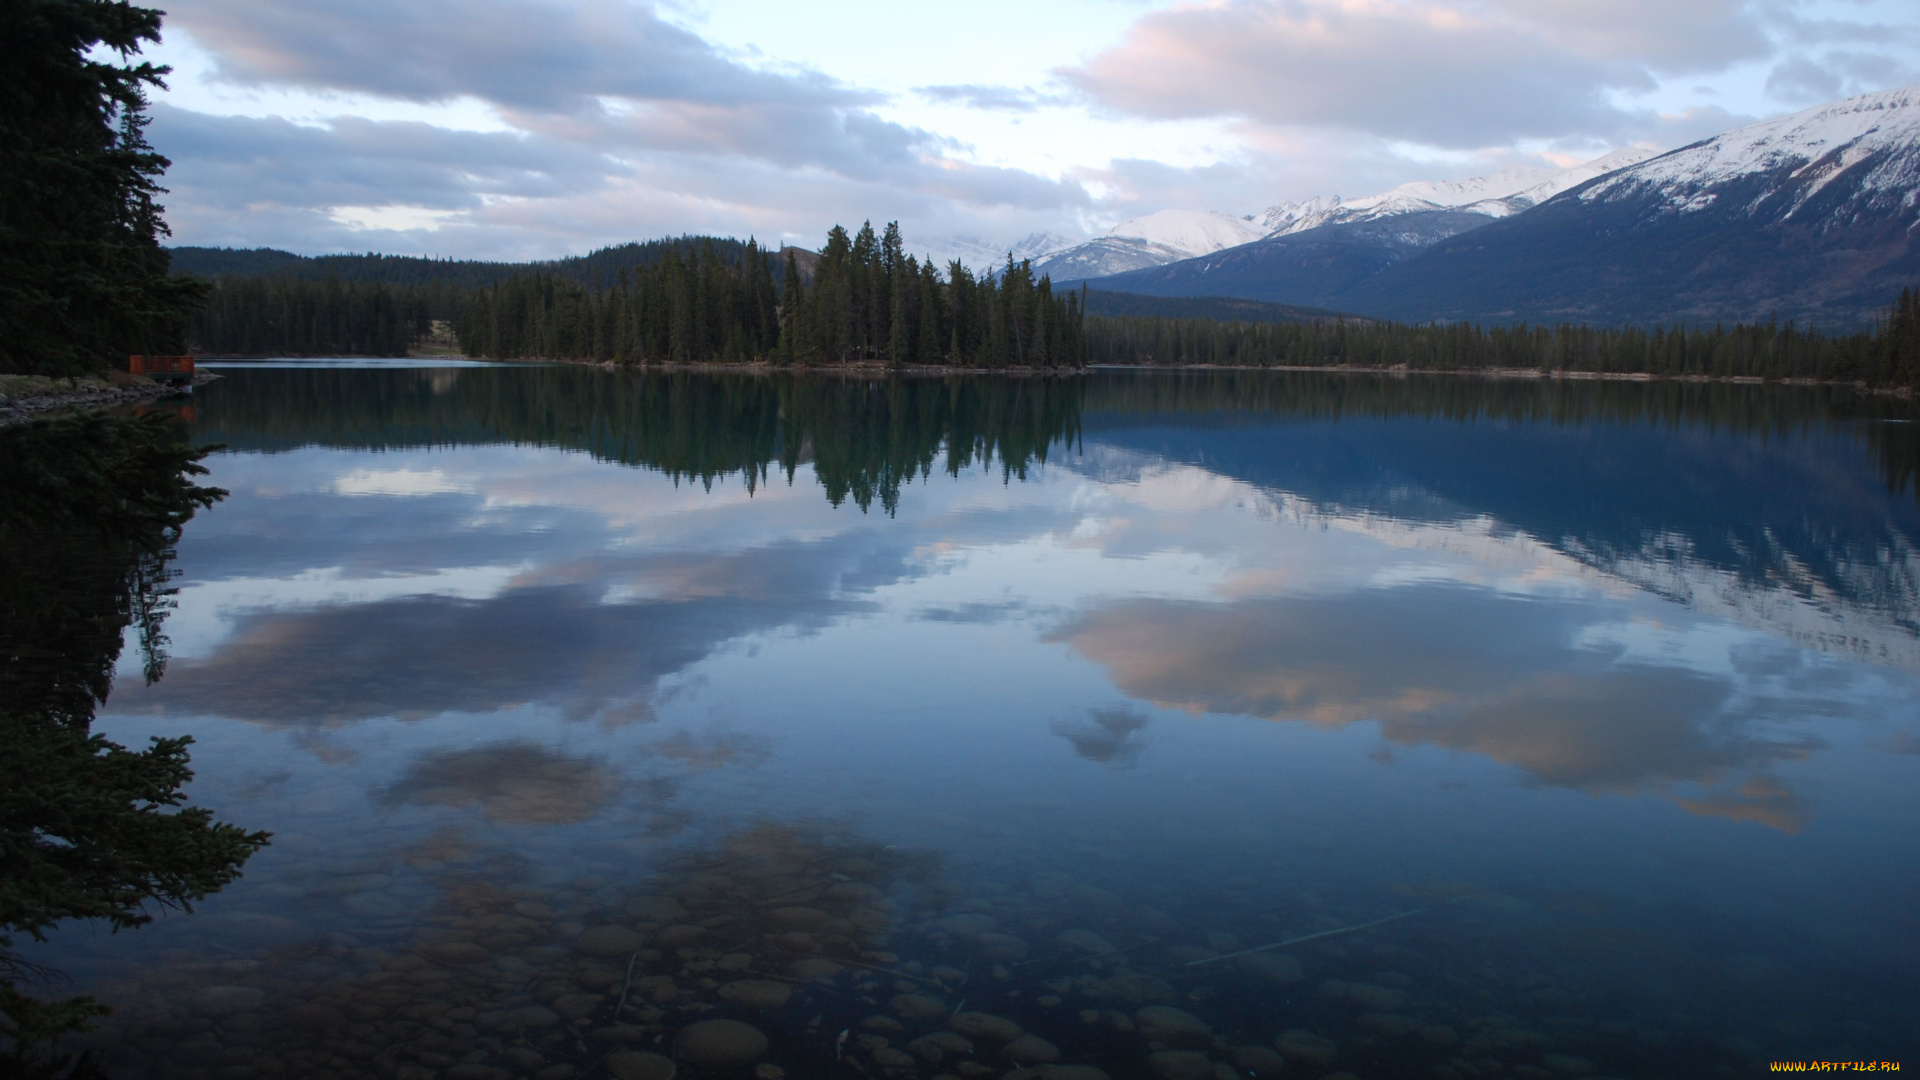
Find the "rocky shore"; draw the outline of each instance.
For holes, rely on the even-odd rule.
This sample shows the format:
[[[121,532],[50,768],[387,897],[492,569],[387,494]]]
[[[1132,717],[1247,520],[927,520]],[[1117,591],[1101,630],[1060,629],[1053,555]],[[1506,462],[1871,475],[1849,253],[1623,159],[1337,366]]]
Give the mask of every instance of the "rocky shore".
[[[117,373],[111,378],[92,377],[70,380],[31,376],[0,376],[0,425],[23,421],[39,416],[72,410],[95,409],[143,403],[184,395],[186,391],[174,385]],[[194,377],[193,386],[199,386],[218,378],[217,374],[202,371]]]

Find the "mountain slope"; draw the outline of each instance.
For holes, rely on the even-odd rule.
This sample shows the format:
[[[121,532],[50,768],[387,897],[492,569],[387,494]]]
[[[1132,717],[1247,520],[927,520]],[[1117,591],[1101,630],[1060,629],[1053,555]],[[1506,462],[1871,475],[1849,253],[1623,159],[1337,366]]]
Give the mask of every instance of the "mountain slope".
[[[1565,170],[1512,167],[1487,176],[1461,181],[1418,181],[1404,184],[1381,194],[1354,199],[1321,197],[1302,203],[1283,203],[1267,209],[1264,220],[1272,235],[1285,235],[1330,224],[1376,220],[1385,217],[1447,209],[1465,210],[1494,219],[1510,216],[1598,176],[1653,157],[1653,151],[1629,147]]]
[[[1761,320],[1775,315],[1837,328],[1867,326],[1903,287],[1920,282],[1920,86],[1856,97],[1723,134],[1589,181],[1528,211],[1468,235],[1451,237],[1330,299],[1294,302],[1328,303],[1373,315],[1412,320],[1651,322]]]
[[[1208,295],[1312,306],[1341,306],[1340,297],[1363,282],[1435,244],[1529,209],[1535,204],[1621,166],[1647,158],[1649,152],[1629,148],[1563,171],[1515,168],[1462,182],[1425,181],[1406,184],[1381,194],[1356,199],[1324,198],[1269,208],[1264,223],[1272,232],[1262,239],[1192,259],[1096,278],[1099,288],[1153,295]],[[1075,273],[1055,271],[1055,280],[1074,280]]]
[[[1205,255],[1259,239],[1267,231],[1254,221],[1210,211],[1165,210],[1121,223],[1104,235],[1036,260],[1035,272],[1049,274],[1057,280],[1098,278]]]
[[[1137,271],[1098,278],[1093,283],[1103,290],[1155,296],[1201,296],[1226,297],[1314,307],[1334,307],[1336,298],[1389,267],[1443,239],[1487,225],[1495,219],[1473,211],[1440,209],[1330,224],[1268,238],[1206,256]]]

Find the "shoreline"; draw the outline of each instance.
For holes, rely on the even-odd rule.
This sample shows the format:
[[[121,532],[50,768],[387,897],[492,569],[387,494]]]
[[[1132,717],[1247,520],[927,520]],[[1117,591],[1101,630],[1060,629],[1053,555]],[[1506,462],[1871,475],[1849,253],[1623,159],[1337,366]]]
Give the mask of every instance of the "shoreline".
[[[1826,380],[1811,378],[1786,378],[1772,379],[1756,376],[1680,375],[1645,372],[1610,372],[1551,370],[1540,368],[1489,368],[1465,369],[1412,368],[1404,365],[1389,367],[1363,367],[1348,365],[1210,365],[1095,364],[1087,366],[1087,371],[1148,371],[1171,372],[1198,371],[1318,373],[1408,376],[1456,376],[1515,379],[1585,381],[1674,382],[1765,386],[1770,385],[1802,387],[1845,387],[1861,392],[1908,398],[1914,397],[1915,387],[1878,387],[1856,380]]]
[[[55,385],[46,389],[24,393],[0,393],[0,426],[28,421],[61,412],[100,409],[151,402],[177,397],[190,397],[190,393],[170,384],[144,379],[136,383],[115,384],[91,378],[70,387]],[[222,377],[213,372],[198,372],[193,379],[190,386],[200,386]]]
[[[1917,387],[1875,387],[1860,381],[1789,377],[1772,379],[1756,376],[1677,375],[1646,372],[1609,372],[1531,368],[1452,369],[1331,365],[1123,364],[1090,364],[1076,368],[998,368],[927,365],[894,366],[881,363],[797,366],[789,367],[758,361],[743,363],[621,363],[614,361],[536,357],[496,358],[434,353],[392,357],[336,357],[340,359],[453,359],[506,364],[550,364],[657,373],[834,375],[843,377],[880,378],[899,375],[922,376],[992,376],[1030,378],[1068,378],[1108,372],[1264,372],[1410,376],[1438,376],[1577,381],[1663,382],[1800,387],[1846,387],[1862,393],[1906,399],[1915,398]],[[207,355],[206,360],[303,359],[278,357]]]

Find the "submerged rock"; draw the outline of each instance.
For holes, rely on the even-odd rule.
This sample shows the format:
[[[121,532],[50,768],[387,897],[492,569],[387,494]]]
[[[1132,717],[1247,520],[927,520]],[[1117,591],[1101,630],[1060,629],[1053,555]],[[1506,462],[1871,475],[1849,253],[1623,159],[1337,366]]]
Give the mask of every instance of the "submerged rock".
[[[784,983],[768,980],[749,979],[729,982],[719,988],[718,994],[721,999],[753,1009],[773,1009],[785,1004],[791,996],[793,989]]]
[[[947,1006],[939,998],[923,993],[909,993],[895,996],[891,1001],[892,1009],[907,1021],[925,1021],[943,1018],[947,1012]]]
[[[484,947],[470,942],[448,941],[430,943],[420,947],[420,952],[434,960],[447,964],[466,965],[483,963],[489,960],[492,954]]]
[[[1276,1049],[1289,1060],[1322,1067],[1329,1065],[1337,1058],[1337,1047],[1332,1041],[1301,1029],[1288,1029],[1275,1040]]]
[[[640,1051],[621,1051],[610,1055],[606,1062],[609,1073],[616,1080],[674,1080],[678,1068],[671,1059],[656,1053]]]
[[[697,1022],[680,1031],[677,1045],[680,1056],[695,1066],[714,1069],[733,1068],[754,1062],[765,1054],[768,1048],[768,1040],[765,1034],[751,1025],[739,1021],[722,1019]]]
[[[604,925],[585,930],[575,939],[574,950],[584,956],[602,958],[625,957],[643,947],[644,940],[640,935],[625,927],[616,925]]]
[[[1106,956],[1116,954],[1120,950],[1102,936],[1092,931],[1083,929],[1075,929],[1064,932],[1057,937],[1057,942],[1064,947],[1075,949],[1097,956]]]
[[[972,936],[993,931],[998,924],[993,918],[983,914],[969,913],[949,917],[940,921],[940,928],[951,934],[958,936]]]
[[[655,940],[655,947],[664,950],[669,950],[694,945],[704,938],[707,932],[704,927],[691,924],[678,924],[667,927],[660,931]]]
[[[1024,1064],[1036,1064],[1056,1061],[1060,1056],[1060,1050],[1052,1043],[1031,1034],[1025,1034],[1008,1042],[1002,1051],[1009,1059]]]
[[[1007,1018],[974,1011],[957,1013],[950,1022],[951,1029],[963,1035],[987,1038],[1003,1043],[1010,1042],[1024,1034],[1024,1029],[1017,1023]]]
[[[1171,1006],[1153,1005],[1138,1010],[1135,1017],[1142,1035],[1149,1039],[1172,1043],[1201,1044],[1211,1041],[1212,1029],[1204,1021],[1188,1012]]]
[[[625,913],[631,917],[649,922],[662,923],[682,921],[688,916],[687,910],[678,902],[670,897],[658,896],[637,899],[627,904],[624,909]]]
[[[1255,976],[1279,983],[1293,983],[1304,979],[1305,972],[1300,962],[1292,956],[1272,953],[1254,953],[1239,958],[1233,962],[1237,968]]]
[[[1232,1055],[1239,1066],[1256,1076],[1280,1074],[1285,1065],[1285,1059],[1276,1051],[1267,1047],[1255,1045],[1233,1047]]]
[[[1205,1054],[1192,1051],[1167,1050],[1149,1054],[1146,1059],[1149,1069],[1162,1080],[1215,1080],[1214,1064]]]
[[[789,965],[788,970],[795,976],[806,979],[825,979],[833,977],[843,970],[843,966],[823,958],[811,957],[798,960]]]
[[[1004,1080],[1110,1080],[1108,1074],[1100,1068],[1089,1065],[1044,1064],[1039,1066],[1019,1068],[1007,1073]]]

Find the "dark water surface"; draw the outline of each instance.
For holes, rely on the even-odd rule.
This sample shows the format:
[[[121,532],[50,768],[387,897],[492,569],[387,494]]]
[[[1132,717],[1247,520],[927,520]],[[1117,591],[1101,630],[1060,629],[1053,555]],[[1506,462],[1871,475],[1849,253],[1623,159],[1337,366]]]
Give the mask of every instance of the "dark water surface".
[[[94,729],[121,742],[192,733],[196,802],[275,837],[237,885],[130,935],[71,929],[34,954],[119,1008],[96,1040],[118,1076],[634,1077],[679,1076],[1003,1076],[1080,1078],[1746,1076],[1775,1059],[1920,1059],[1920,510],[1912,484],[1920,431],[1898,404],[1780,388],[1303,376],[1109,374],[1071,382],[641,377],[579,368],[234,369],[197,395],[191,424],[228,499],[185,529],[166,677],[145,687],[132,658]]]

